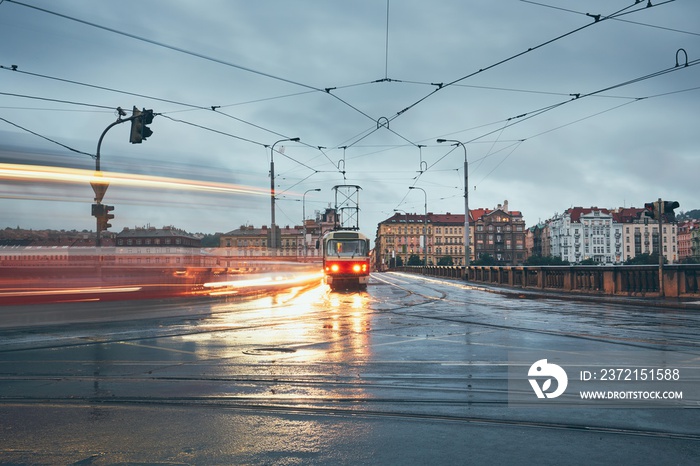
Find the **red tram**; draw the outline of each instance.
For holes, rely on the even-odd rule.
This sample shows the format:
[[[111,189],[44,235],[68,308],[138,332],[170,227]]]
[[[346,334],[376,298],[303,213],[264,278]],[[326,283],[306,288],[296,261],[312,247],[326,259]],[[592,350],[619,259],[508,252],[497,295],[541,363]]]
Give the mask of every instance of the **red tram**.
[[[325,281],[334,291],[340,289],[366,289],[369,280],[370,270],[370,242],[366,236],[356,231],[340,230],[327,233],[323,238],[322,244],[323,252],[323,264]]]

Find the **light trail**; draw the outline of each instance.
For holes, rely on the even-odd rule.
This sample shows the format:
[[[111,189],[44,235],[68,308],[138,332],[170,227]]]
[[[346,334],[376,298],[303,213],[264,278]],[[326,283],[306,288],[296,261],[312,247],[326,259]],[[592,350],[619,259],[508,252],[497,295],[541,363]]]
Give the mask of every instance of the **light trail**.
[[[209,295],[214,296],[230,294],[235,294],[242,290],[253,288],[268,287],[274,287],[299,285],[323,279],[323,272],[316,272],[314,273],[297,273],[290,275],[279,275],[279,273],[260,274],[255,278],[246,278],[246,279],[204,283],[203,286],[212,290]]]
[[[126,293],[139,291],[143,288],[140,286],[134,286],[130,287],[124,286],[117,286],[113,287],[95,287],[73,288],[53,288],[30,290],[17,290],[0,292],[0,297],[41,296],[47,296],[67,294],[92,294],[97,293],[101,294],[108,293]]]
[[[181,190],[220,193],[228,193],[269,196],[269,191],[265,189],[224,183],[146,175],[132,174],[116,172],[96,172],[91,170],[59,167],[0,163],[0,180],[32,182],[69,183],[82,183],[109,184],[154,189]]]

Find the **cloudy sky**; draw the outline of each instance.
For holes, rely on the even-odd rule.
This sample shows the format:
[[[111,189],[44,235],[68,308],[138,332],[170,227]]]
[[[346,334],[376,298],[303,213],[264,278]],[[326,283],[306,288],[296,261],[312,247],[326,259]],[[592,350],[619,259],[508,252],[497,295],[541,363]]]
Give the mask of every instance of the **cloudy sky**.
[[[278,140],[299,137],[301,141],[275,144],[276,223],[283,225],[301,224],[304,192],[305,204],[307,218],[335,202],[334,185],[360,185],[360,228],[373,237],[378,223],[399,211],[423,213],[426,196],[429,212],[464,213],[464,149],[435,142],[439,138],[461,141],[468,157],[469,208],[492,208],[508,199],[510,209],[522,211],[528,227],[574,206],[631,207],[661,198],[680,201],[682,211],[700,208],[698,135],[700,110],[700,1],[578,0],[574,1],[458,0],[256,0],[124,0],[117,2],[82,0],[0,0],[0,227],[95,229],[89,208],[94,196],[89,184],[100,134],[119,119],[116,109],[154,109],[153,135],[141,144],[129,144],[130,123],[116,124],[106,133],[101,146],[101,169],[111,182],[102,202],[115,206],[113,232],[125,227],[173,225],[192,232],[226,232],[245,224],[258,226],[270,223],[270,147]],[[58,182],[46,171],[18,176],[12,163],[75,169]]]

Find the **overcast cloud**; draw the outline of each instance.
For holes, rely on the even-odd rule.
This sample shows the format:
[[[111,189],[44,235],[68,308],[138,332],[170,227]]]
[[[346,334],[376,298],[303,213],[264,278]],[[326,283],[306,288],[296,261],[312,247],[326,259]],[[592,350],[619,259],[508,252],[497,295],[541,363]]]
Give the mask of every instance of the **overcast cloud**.
[[[424,194],[409,185],[425,189],[429,212],[464,213],[463,148],[436,143],[437,137],[463,141],[468,154],[470,208],[492,208],[508,199],[510,209],[522,211],[528,227],[572,206],[630,207],[661,198],[680,201],[682,211],[698,208],[698,109],[700,105],[700,2],[693,0],[660,1],[608,0],[529,2],[510,0],[382,0],[328,1],[314,0],[208,1],[141,0],[110,2],[83,0],[3,0],[0,9],[0,162],[65,166],[93,170],[98,137],[118,118],[114,109],[148,108],[158,114],[150,126],[154,134],[140,145],[129,143],[129,123],[114,126],[105,136],[101,150],[101,170],[250,187],[253,193],[151,188],[113,183],[103,201],[116,207],[112,230],[145,225],[173,225],[194,232],[227,232],[243,224],[270,224],[269,146],[280,139],[300,137],[301,143],[278,143],[275,158],[278,225],[301,224],[303,192],[320,187],[306,195],[306,217],[334,203],[333,185],[360,184],[360,227],[373,237],[377,223],[393,215],[395,210],[423,213]],[[95,229],[90,210],[93,194],[89,184],[3,181],[0,185],[0,227]]]

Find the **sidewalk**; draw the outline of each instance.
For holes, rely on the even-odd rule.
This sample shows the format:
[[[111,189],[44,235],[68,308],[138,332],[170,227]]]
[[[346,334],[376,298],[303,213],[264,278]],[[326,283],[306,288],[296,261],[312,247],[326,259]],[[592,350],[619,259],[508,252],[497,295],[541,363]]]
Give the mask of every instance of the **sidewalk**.
[[[493,285],[467,281],[469,284],[486,291],[503,294],[532,299],[542,298],[568,300],[621,304],[637,306],[678,309],[700,310],[700,300],[695,298],[669,298],[665,299],[654,296],[650,297],[595,294],[571,292],[562,292],[542,289],[520,288]]]

